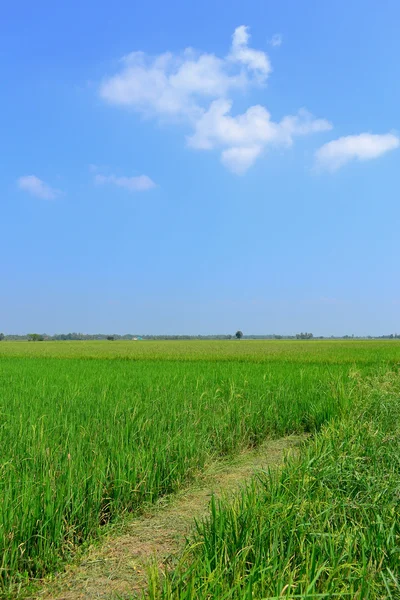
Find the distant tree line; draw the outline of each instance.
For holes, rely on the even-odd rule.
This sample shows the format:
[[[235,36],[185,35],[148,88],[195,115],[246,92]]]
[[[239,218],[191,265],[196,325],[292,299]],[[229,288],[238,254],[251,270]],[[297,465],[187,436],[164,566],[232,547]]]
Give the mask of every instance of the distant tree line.
[[[348,340],[355,339],[400,339],[400,334],[395,333],[378,336],[356,336],[352,335],[334,336],[315,336],[311,333],[307,332],[303,332],[292,335],[271,334],[259,335],[244,335],[242,331],[238,330],[234,335],[228,334],[202,335],[162,335],[128,334],[123,335],[115,334],[93,334],[73,333],[49,335],[45,333],[31,333],[24,335],[8,334],[0,333],[0,341],[63,341],[106,340],[110,341],[117,340],[218,340],[246,339],[247,340],[305,340],[342,339]]]
[[[136,340],[140,339],[151,340],[194,340],[198,339],[205,340],[229,340],[235,337],[231,334],[201,335],[192,336],[190,335],[156,335],[134,334],[126,334],[122,335],[116,334],[86,334],[73,332],[73,333],[49,335],[45,333],[30,333],[25,335],[11,334],[8,335],[0,334],[0,340],[17,341],[63,341],[106,340],[110,341],[117,340]]]

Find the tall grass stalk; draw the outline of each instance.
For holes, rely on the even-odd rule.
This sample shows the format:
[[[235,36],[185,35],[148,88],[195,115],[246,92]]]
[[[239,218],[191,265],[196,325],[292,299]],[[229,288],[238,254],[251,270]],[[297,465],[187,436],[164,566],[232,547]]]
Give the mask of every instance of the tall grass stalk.
[[[149,595],[151,599],[266,599],[289,598],[314,599],[318,598],[365,599],[399,599],[400,593],[400,373],[390,373],[358,382],[358,393],[351,412],[323,427],[310,443],[304,446],[298,459],[289,459],[281,472],[265,473],[243,490],[235,499],[212,503],[208,519],[197,526],[197,533],[186,549],[174,573],[167,573],[164,581],[157,587],[153,571],[153,585]]]

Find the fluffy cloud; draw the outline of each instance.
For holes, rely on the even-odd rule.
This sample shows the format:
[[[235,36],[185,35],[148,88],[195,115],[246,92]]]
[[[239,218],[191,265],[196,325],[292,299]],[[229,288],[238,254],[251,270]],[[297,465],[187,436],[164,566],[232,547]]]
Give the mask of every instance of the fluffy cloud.
[[[27,192],[32,195],[42,199],[51,200],[55,199],[56,197],[60,195],[60,191],[48,185],[42,180],[34,175],[26,175],[28,176],[23,176],[18,179],[18,187],[22,190]]]
[[[299,111],[298,115],[285,117],[279,122],[272,121],[270,113],[262,106],[258,105],[250,107],[245,113],[234,117],[229,114],[233,103],[227,100],[216,100],[211,105],[208,111],[196,122],[194,134],[188,138],[189,145],[198,149],[209,149],[221,147],[227,147],[222,153],[221,159],[224,165],[237,174],[243,174],[248,169],[267,146],[292,146],[294,137],[331,129],[331,124],[324,119],[316,119],[305,110]]]
[[[165,53],[155,57],[151,57],[142,52],[133,52],[121,60],[122,68],[118,73],[104,80],[100,87],[100,95],[109,103],[133,107],[144,114],[195,119],[202,111],[207,100],[225,96],[234,89],[242,89],[255,82],[264,83],[271,69],[267,55],[263,52],[251,49],[248,45],[249,37],[246,26],[235,29],[230,54],[225,58],[219,58],[213,54],[199,53],[188,47],[181,55]]]
[[[95,183],[99,185],[110,184],[120,187],[132,192],[146,191],[156,187],[156,185],[151,178],[145,175],[134,177],[125,177],[127,176],[118,177],[114,175],[106,175],[97,174],[95,177]]]
[[[237,174],[240,175],[244,174],[253,164],[262,151],[262,145],[252,145],[254,146],[232,147],[223,151],[221,155],[221,161],[228,169]]]
[[[178,55],[166,53],[151,58],[142,52],[134,52],[123,58],[120,71],[103,81],[100,87],[100,95],[109,103],[132,108],[142,114],[162,119],[179,119],[192,128],[192,134],[187,137],[188,145],[193,148],[206,150],[221,149],[221,162],[235,173],[244,174],[267,146],[291,146],[294,137],[330,129],[331,125],[324,119],[316,119],[304,110],[293,116],[287,116],[278,122],[273,121],[267,109],[260,105],[250,106],[244,113],[232,116],[232,93],[245,90],[252,86],[263,86],[272,71],[267,53],[251,48],[249,32],[247,26],[239,26],[233,33],[231,47],[226,57],[219,58],[213,54],[197,53],[191,48]],[[281,41],[275,35],[275,46]]]
[[[124,65],[122,71],[109,79],[103,82],[100,91],[102,97],[110,103],[132,107],[143,114],[167,117],[188,117],[195,118],[196,114],[201,110],[198,103],[201,97],[213,97],[225,94],[229,88],[239,83],[237,78],[230,77],[222,70],[222,62],[213,55],[202,55],[196,58],[192,55],[191,51],[186,51],[184,57],[178,58],[170,54],[164,54],[155,58],[150,58],[139,52],[132,53],[122,61]]]
[[[345,136],[327,143],[317,150],[315,157],[317,166],[324,169],[334,171],[351,161],[356,160],[364,161],[376,158],[400,146],[400,139],[395,135],[390,133],[381,135],[367,133],[363,133],[358,135]]]
[[[264,52],[250,48],[248,44],[250,38],[247,26],[241,26],[236,28],[232,38],[232,42],[231,51],[228,58],[235,63],[240,63],[256,74],[260,81],[264,81],[272,70],[268,56]]]

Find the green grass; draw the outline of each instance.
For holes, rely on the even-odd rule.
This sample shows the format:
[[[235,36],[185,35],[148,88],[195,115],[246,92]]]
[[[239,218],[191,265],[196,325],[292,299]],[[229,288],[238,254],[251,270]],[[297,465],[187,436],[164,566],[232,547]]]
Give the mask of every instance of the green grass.
[[[103,342],[0,343],[0,445],[1,449],[0,474],[0,587],[3,594],[13,594],[17,584],[53,571],[72,555],[77,546],[97,535],[101,526],[128,512],[138,512],[143,504],[182,487],[215,457],[237,453],[243,448],[256,445],[267,437],[299,432],[317,432],[324,424],[352,411],[352,395],[357,387],[351,374],[357,369],[366,376],[380,367],[391,368],[400,361],[400,343],[394,342],[232,342]]]
[[[400,372],[388,374],[358,382],[357,396],[350,413],[324,427],[312,442],[303,447],[300,458],[288,460],[282,471],[262,475],[250,485],[233,501],[212,502],[209,519],[198,524],[197,533],[185,550],[174,573],[167,573],[163,584],[154,570],[149,592],[151,600],[228,599],[244,600],[289,598],[314,599],[319,598],[364,599],[400,599]]]

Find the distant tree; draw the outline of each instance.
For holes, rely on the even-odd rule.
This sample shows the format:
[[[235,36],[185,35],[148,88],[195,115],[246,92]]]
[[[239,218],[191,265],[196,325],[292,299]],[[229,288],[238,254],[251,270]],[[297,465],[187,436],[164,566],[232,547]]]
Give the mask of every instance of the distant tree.
[[[114,339],[114,336],[109,335],[106,339],[110,341],[114,341],[115,337]]]
[[[243,332],[240,330],[238,330],[235,334],[236,339],[240,340],[243,336]]]
[[[301,332],[300,334],[296,334],[296,339],[306,340],[307,339],[311,339],[314,337],[312,333],[310,333],[304,332],[306,333]]]
[[[28,341],[42,341],[44,340],[44,336],[40,334],[34,333],[29,333],[27,337]]]
[[[0,341],[3,341],[5,336],[4,335],[3,333],[0,333]]]

